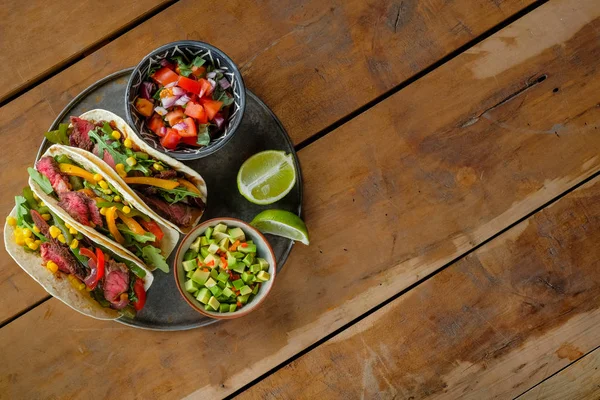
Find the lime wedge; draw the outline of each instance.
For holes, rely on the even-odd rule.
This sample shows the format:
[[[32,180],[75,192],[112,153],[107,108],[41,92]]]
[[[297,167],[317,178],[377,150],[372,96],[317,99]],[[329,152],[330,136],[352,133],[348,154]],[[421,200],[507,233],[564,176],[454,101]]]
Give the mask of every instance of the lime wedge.
[[[262,205],[271,204],[284,197],[293,187],[296,181],[296,173],[293,156],[282,151],[268,150],[256,154],[252,156],[242,164],[237,176],[237,183],[239,192],[247,199],[253,203]]]
[[[249,223],[263,233],[267,233],[287,238],[308,245],[309,243],[309,238],[307,228],[305,224],[300,217],[288,211],[272,209],[270,210],[266,210],[260,213]]]

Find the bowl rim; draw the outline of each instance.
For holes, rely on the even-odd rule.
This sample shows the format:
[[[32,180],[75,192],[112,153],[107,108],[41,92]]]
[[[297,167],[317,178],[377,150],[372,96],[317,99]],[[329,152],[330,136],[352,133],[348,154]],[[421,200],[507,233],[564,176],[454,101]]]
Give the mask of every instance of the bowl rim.
[[[195,310],[201,314],[210,318],[220,320],[235,319],[246,315],[258,308],[269,294],[274,285],[277,271],[277,261],[273,250],[270,244],[264,235],[254,227],[248,223],[240,219],[229,217],[217,217],[205,221],[199,224],[184,236],[179,245],[176,252],[173,264],[173,274],[178,291],[185,301]],[[197,231],[204,227],[223,222],[224,221],[233,221],[241,224],[247,229],[258,235],[265,244],[272,258],[273,262],[271,276],[272,283],[268,286],[266,292],[263,293],[260,298],[256,299],[252,302],[250,307],[244,307],[231,313],[221,313],[206,311],[193,302],[186,296],[178,278],[179,265],[178,260],[182,251],[184,242]]]
[[[246,107],[246,87],[241,73],[236,63],[222,50],[206,42],[194,40],[182,40],[168,43],[167,43],[147,53],[133,69],[127,83],[125,94],[125,111],[126,121],[138,136],[145,143],[150,145],[137,130],[132,117],[132,112],[129,100],[134,77],[148,59],[156,54],[180,45],[194,46],[212,51],[218,54],[228,62],[232,68],[232,72],[240,84],[240,115],[229,128],[229,132],[227,137],[215,144],[206,146],[195,153],[182,153],[178,150],[168,151],[161,145],[157,147],[151,146],[164,154],[179,160],[194,160],[206,157],[218,151],[226,145],[237,131],[243,119]]]

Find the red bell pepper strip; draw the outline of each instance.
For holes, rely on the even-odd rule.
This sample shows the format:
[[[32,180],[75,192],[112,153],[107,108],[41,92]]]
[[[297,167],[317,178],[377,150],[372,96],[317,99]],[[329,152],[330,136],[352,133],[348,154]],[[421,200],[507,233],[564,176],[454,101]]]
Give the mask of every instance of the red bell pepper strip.
[[[100,248],[96,248],[97,266],[98,270],[97,275],[97,279],[96,284],[104,277],[105,273],[105,258],[104,254]]]
[[[140,222],[144,227],[147,230],[151,233],[156,237],[157,241],[160,241],[164,236],[164,234],[160,227],[156,222],[152,220],[148,221],[141,220]]]
[[[80,247],[79,252],[82,255],[93,260],[96,265],[97,265],[98,261],[96,256],[92,251],[87,248],[83,247]]]
[[[134,284],[134,285],[133,289],[138,301],[133,302],[133,305],[136,311],[137,311],[141,310],[144,306],[146,301],[146,293],[144,287],[143,281],[139,278],[137,278]]]

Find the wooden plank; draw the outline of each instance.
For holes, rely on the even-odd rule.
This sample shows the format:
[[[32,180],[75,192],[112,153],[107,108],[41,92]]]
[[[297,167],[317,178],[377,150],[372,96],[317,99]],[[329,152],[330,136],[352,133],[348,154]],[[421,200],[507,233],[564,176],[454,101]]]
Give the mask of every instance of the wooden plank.
[[[536,400],[540,399],[549,400],[555,400],[596,399],[600,398],[600,349],[596,349],[595,351],[578,360],[567,368],[557,374],[529,391],[518,397],[519,400]]]
[[[253,4],[240,0],[224,2],[204,2],[202,7],[191,1],[181,1],[72,67],[0,109],[0,137],[10,150],[2,156],[4,168],[0,173],[4,186],[0,198],[0,213],[5,214],[11,209],[14,196],[26,182],[26,168],[33,160],[43,133],[61,109],[78,93],[93,82],[116,70],[136,64],[141,57],[161,43],[187,38],[206,40],[225,50],[241,66],[248,87],[263,98],[275,111],[289,131],[296,144],[341,118],[495,25],[534,0],[507,0],[498,4],[485,0],[430,1],[426,3],[415,1],[381,1],[375,6],[361,0],[324,2],[315,0],[284,5],[280,2]],[[2,249],[0,253],[0,288],[6,305],[0,308],[0,321],[9,318],[40,299],[43,293],[12,261]],[[221,25],[203,24],[207,14]],[[13,141],[16,131],[23,140]]]
[[[312,246],[296,246],[265,304],[248,318],[229,321],[189,332],[147,332],[82,317],[52,299],[0,329],[0,340],[5,349],[0,367],[0,391],[19,397],[59,396],[68,397],[79,393],[103,398],[115,393],[128,397],[180,397],[190,393],[208,398],[222,397],[254,379],[486,239],[600,169],[597,96],[600,80],[593,74],[597,66],[600,5],[592,0],[574,3],[567,1],[551,2],[337,130],[300,151],[306,190],[305,217],[312,234]],[[547,79],[507,101],[530,77],[544,73]],[[498,103],[502,103],[474,123],[464,123]],[[87,383],[101,372],[104,384],[91,387]],[[560,123],[559,136],[546,131]]]
[[[29,83],[53,71],[60,66],[81,55],[91,48],[127,26],[141,19],[162,5],[170,1],[164,0],[142,0],[126,1],[112,0],[99,2],[95,1],[78,1],[61,0],[43,3],[12,1],[1,2],[0,18],[3,22],[0,26],[0,63],[3,67],[3,72],[0,76],[0,101],[4,100],[20,90]]]
[[[239,399],[379,398],[451,398],[472,399],[513,398],[600,344],[600,177],[592,181],[508,231],[434,277],[265,379],[242,394]],[[540,398],[546,398],[547,391],[538,391]],[[586,390],[594,386],[590,380]]]

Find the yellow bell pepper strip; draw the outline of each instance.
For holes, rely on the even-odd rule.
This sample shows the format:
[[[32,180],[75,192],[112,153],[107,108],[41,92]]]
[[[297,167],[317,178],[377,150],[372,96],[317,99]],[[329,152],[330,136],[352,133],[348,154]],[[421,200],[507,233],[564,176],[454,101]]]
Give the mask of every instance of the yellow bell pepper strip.
[[[201,194],[198,188],[186,179],[181,179],[181,178],[177,180],[179,182],[181,186],[183,186],[192,192],[193,192],[199,195]]]
[[[179,182],[175,181],[157,178],[147,177],[125,177],[124,180],[127,184],[138,184],[154,186],[165,189],[170,190],[175,188],[179,186]]]
[[[59,166],[60,171],[66,174],[80,177],[92,183],[96,183],[96,180],[94,178],[94,174],[72,164],[60,163]]]
[[[95,193],[92,190],[88,188],[82,188],[84,189],[80,189],[77,191],[85,194],[90,197],[95,197]],[[102,201],[104,201],[103,198]]]
[[[120,244],[124,244],[125,240],[119,231],[116,225],[117,207],[114,206],[107,209],[106,214],[106,218],[107,224],[109,231],[116,241]]]
[[[118,217],[122,220],[129,229],[135,233],[140,235],[144,235],[146,232],[138,222],[133,218],[126,216],[123,212],[119,211],[117,211],[117,213]]]

